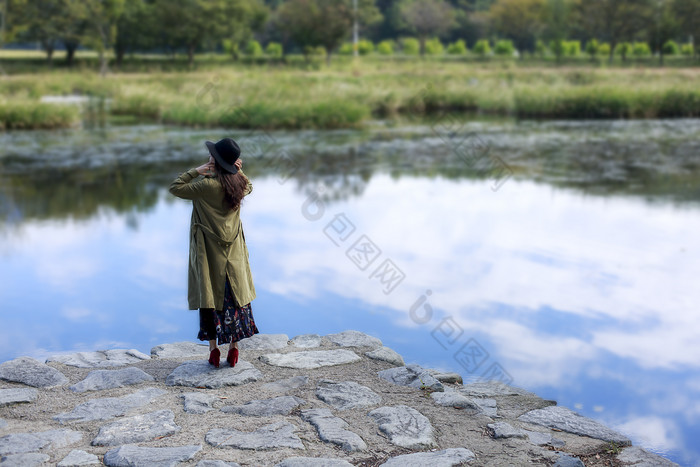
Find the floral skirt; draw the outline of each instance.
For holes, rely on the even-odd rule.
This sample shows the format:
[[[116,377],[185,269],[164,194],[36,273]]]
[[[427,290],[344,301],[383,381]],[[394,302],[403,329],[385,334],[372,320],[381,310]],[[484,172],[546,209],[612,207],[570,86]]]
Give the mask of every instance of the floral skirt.
[[[211,308],[203,308],[199,309],[200,325],[198,340],[207,341],[216,339],[219,345],[228,344],[259,333],[253,318],[251,304],[249,303],[241,307],[236,306],[232,291],[227,277],[226,283],[223,310],[215,310]]]

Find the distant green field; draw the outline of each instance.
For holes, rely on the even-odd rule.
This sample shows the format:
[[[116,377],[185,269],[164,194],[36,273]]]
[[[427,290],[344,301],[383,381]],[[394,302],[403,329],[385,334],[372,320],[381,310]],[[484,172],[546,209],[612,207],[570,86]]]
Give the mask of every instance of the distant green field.
[[[442,63],[459,63],[486,66],[501,66],[510,62],[519,67],[551,67],[570,66],[586,68],[613,67],[631,68],[646,67],[654,68],[659,67],[658,57],[649,56],[643,57],[628,56],[625,61],[616,55],[611,63],[606,55],[598,55],[593,59],[583,53],[574,57],[565,55],[558,63],[555,57],[550,55],[543,57],[526,54],[523,59],[493,55],[484,57],[472,52],[462,55],[452,55],[448,54],[420,56],[397,53],[390,55],[384,55],[375,52],[359,58],[364,64],[417,62]],[[264,55],[255,57],[241,55],[235,62],[230,55],[221,53],[201,53],[196,55],[195,63],[191,66],[185,53],[168,54],[148,53],[125,54],[123,63],[116,65],[113,50],[107,53],[113,70],[122,72],[187,71],[217,68],[223,65],[281,65],[298,68],[318,69],[326,66],[324,54],[305,57],[300,54],[287,54],[280,59]],[[55,51],[50,64],[45,53],[39,50],[8,50],[0,49],[0,64],[6,74],[42,72],[67,69],[65,51]],[[99,70],[98,53],[88,50],[77,50],[75,55],[73,68]],[[700,67],[700,60],[684,55],[664,56],[664,67],[671,68]],[[332,57],[332,66],[352,64],[355,60],[351,56],[334,53]]]
[[[86,113],[78,107],[39,103],[41,96],[79,94],[105,97],[108,115],[123,121],[145,121],[197,126],[276,128],[349,128],[362,126],[367,119],[430,114],[442,111],[534,118],[663,118],[700,116],[700,68],[661,68],[648,66],[608,67],[604,61],[597,66],[586,62],[556,66],[511,60],[473,61],[443,60],[434,58],[390,59],[335,57],[328,68],[320,56],[307,65],[302,57],[291,57],[288,64],[276,62],[257,64],[232,61],[230,57],[212,54],[197,57],[195,69],[188,71],[119,72],[115,67],[104,79],[96,73],[96,62],[88,64],[79,60],[75,70],[34,65],[34,72],[0,76],[0,125],[4,128],[57,128],[80,124]],[[142,66],[147,61],[169,63],[163,56],[138,57]],[[2,66],[13,59],[0,54]]]

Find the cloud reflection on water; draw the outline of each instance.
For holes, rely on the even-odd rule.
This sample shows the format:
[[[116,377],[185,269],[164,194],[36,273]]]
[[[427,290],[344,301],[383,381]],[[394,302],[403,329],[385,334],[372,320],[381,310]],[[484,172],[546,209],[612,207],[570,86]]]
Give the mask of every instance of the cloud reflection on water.
[[[475,337],[513,376],[516,384],[534,389],[551,387],[561,391],[606,380],[613,390],[606,399],[582,400],[584,413],[602,402],[607,408],[599,416],[621,423],[619,429],[661,450],[682,447],[677,420],[664,419],[659,412],[686,413],[688,424],[696,423],[699,413],[688,414],[687,407],[666,405],[642,413],[638,407],[626,418],[624,406],[615,407],[623,387],[627,398],[660,398],[668,388],[650,380],[636,384],[646,372],[670,374],[677,385],[696,372],[699,363],[697,293],[692,281],[697,276],[699,241],[686,233],[700,228],[698,212],[627,198],[592,198],[530,182],[514,182],[495,195],[481,182],[375,175],[361,197],[327,203],[323,218],[313,222],[302,216],[301,207],[307,195],[270,177],[254,179],[254,195],[247,199],[242,214],[258,294],[264,304],[269,296],[288,297],[316,310],[317,319],[334,321],[333,314],[356,312],[338,304],[360,302],[363,309],[381,312],[358,314],[358,319],[375,320],[385,342],[399,341],[407,328],[420,338],[425,365],[441,361],[449,370],[461,370],[431,339],[430,332],[443,316],[451,316],[467,335]],[[151,213],[139,217],[138,228],[129,227],[128,216],[107,214],[80,221],[29,221],[5,250],[3,280],[15,293],[3,293],[16,314],[22,302],[49,311],[44,328],[6,337],[17,347],[3,346],[4,353],[16,355],[27,341],[42,355],[53,349],[92,350],[120,335],[125,346],[147,351],[149,346],[167,340],[193,340],[194,315],[186,311],[186,258],[190,202],[170,201],[163,190]],[[406,280],[389,295],[346,257],[345,251],[354,237],[339,248],[324,235],[323,228],[341,211],[357,225],[355,236],[366,234],[406,273]],[[424,326],[408,319],[408,309],[427,288],[433,292],[429,299],[436,316]],[[256,311],[279,332],[300,323],[298,314],[257,307]],[[698,393],[697,380],[689,380],[684,396],[689,402]],[[323,332],[318,320],[303,324],[307,332]],[[25,302],[21,298],[33,290],[31,284],[42,284],[41,290]],[[25,325],[14,315],[5,326],[21,329]],[[624,373],[607,371],[623,361]]]
[[[255,259],[265,272],[261,280],[269,290],[282,294],[294,292],[314,297],[319,288],[347,298],[360,297],[369,304],[395,308],[397,322],[406,325],[407,306],[428,287],[433,291],[432,303],[454,316],[463,327],[489,333],[506,347],[510,345],[491,303],[518,311],[506,314],[507,321],[524,326],[509,331],[528,340],[528,316],[547,308],[582,317],[576,326],[582,335],[546,336],[549,344],[561,339],[554,354],[561,357],[563,363],[592,355],[593,349],[610,352],[652,369],[700,363],[700,342],[697,338],[698,297],[692,297],[694,279],[700,272],[700,241],[688,237],[687,232],[700,228],[700,216],[669,206],[651,206],[635,199],[591,199],[527,182],[514,183],[500,194],[484,193],[483,184],[403,178],[397,181],[377,175],[368,186],[363,197],[333,204],[321,221],[309,222],[299,212],[303,199],[285,188],[258,180],[257,196],[249,200],[247,211],[249,237],[262,256]],[[357,226],[405,270],[407,277],[396,293],[387,296],[346,258],[343,250],[324,237],[322,230],[336,212],[356,220]],[[531,345],[511,355],[523,355],[518,361],[539,360],[554,349],[541,349],[546,323],[538,323]],[[585,319],[606,324],[586,329]],[[429,185],[441,187],[428,196],[423,195]]]

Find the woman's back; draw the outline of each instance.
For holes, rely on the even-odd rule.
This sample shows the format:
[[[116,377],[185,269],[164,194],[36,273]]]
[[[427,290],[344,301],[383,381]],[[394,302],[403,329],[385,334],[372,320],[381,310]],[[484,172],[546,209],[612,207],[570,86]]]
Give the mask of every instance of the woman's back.
[[[252,191],[252,184],[240,169],[237,174],[228,174],[228,179],[221,180],[221,176],[208,176],[195,180],[200,174],[196,169],[190,169],[172,182],[169,192],[181,198],[192,200],[193,204],[190,233],[190,257],[188,297],[190,309],[205,308],[219,308],[223,305],[224,287],[227,277],[230,283],[237,300],[241,303],[249,303],[256,296],[248,261],[249,256],[240,216],[240,201]],[[227,196],[225,187],[231,182],[236,182],[240,198],[235,209],[231,207],[231,198]]]

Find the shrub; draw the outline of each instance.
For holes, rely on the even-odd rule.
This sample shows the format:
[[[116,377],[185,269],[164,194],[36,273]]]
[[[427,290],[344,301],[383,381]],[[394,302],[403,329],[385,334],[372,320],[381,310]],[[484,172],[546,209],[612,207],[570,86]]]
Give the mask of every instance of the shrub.
[[[511,40],[500,40],[495,43],[494,49],[494,53],[498,55],[507,56],[511,56],[515,53],[515,49]]]
[[[645,42],[635,42],[632,47],[632,54],[638,57],[647,56],[651,55],[651,51],[649,45]]]
[[[565,55],[573,57],[579,56],[581,51],[581,45],[580,41],[564,41],[564,47]]]
[[[338,51],[338,54],[343,55],[352,55],[353,53],[353,44],[351,43],[346,42],[341,45]]]
[[[566,54],[566,42],[560,39],[558,39],[550,41],[549,45],[549,49],[557,56],[562,56]]]
[[[681,53],[684,55],[690,56],[694,55],[694,47],[692,43],[685,43],[687,44],[682,44],[681,49]]]
[[[405,38],[401,41],[402,49],[402,53],[409,55],[418,55],[420,51],[420,45],[418,40],[414,38]]]
[[[662,52],[667,55],[679,55],[680,53],[680,48],[678,44],[674,41],[672,40],[668,40],[663,44],[662,48]]]
[[[602,56],[609,56],[611,48],[609,43],[600,43],[598,47],[598,54]]]
[[[391,40],[382,40],[377,46],[377,52],[382,55],[390,55],[394,53],[394,42]]]
[[[629,55],[632,53],[633,48],[631,43],[627,42],[618,43],[615,49],[615,54],[621,56],[623,60]]]
[[[491,51],[490,44],[489,46],[489,41],[485,39],[482,39],[477,41],[473,48],[473,52],[478,54],[479,55],[484,56],[490,53]]]
[[[251,39],[246,43],[245,53],[250,56],[257,57],[263,55],[263,50],[259,42],[255,39]]]
[[[223,39],[222,42],[222,46],[225,53],[230,54],[236,56],[239,50],[238,44],[229,39]]]
[[[467,53],[467,49],[465,41],[462,39],[460,39],[455,42],[448,45],[447,52],[448,54],[459,55],[463,55]]]
[[[535,47],[535,54],[540,57],[542,58],[545,56],[547,52],[547,48],[544,42],[540,39],[539,38],[536,42]]]
[[[322,46],[305,46],[303,51],[304,55],[311,56],[321,56],[326,55],[326,51],[324,47]]]
[[[369,40],[359,40],[358,43],[358,53],[361,55],[367,55],[372,52],[373,52],[375,48],[373,43]]]
[[[444,46],[438,38],[432,38],[434,39],[427,40],[425,44],[425,53],[432,55],[440,55],[444,53]]]
[[[265,53],[268,55],[275,58],[281,58],[283,55],[283,48],[282,44],[275,42],[271,42],[266,46]]]
[[[585,51],[591,58],[592,60],[600,51],[600,46],[597,40],[595,39],[590,39],[586,44]]]

